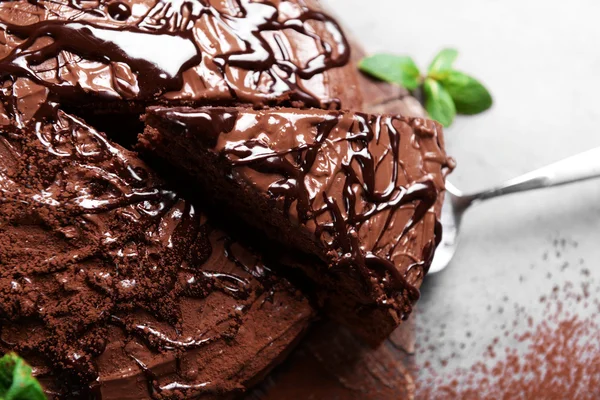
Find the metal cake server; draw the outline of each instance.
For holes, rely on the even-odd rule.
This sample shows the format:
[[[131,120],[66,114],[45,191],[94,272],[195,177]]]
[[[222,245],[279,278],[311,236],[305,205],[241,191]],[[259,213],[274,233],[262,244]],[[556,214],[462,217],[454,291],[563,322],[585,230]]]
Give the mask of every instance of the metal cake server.
[[[549,165],[508,181],[500,185],[487,190],[471,194],[464,194],[449,182],[445,182],[447,190],[442,212],[441,221],[443,228],[443,238],[436,252],[431,266],[429,270],[430,274],[440,272],[449,265],[457,249],[461,222],[464,214],[470,206],[481,201],[509,194],[573,183],[600,177],[600,147],[598,147]]]

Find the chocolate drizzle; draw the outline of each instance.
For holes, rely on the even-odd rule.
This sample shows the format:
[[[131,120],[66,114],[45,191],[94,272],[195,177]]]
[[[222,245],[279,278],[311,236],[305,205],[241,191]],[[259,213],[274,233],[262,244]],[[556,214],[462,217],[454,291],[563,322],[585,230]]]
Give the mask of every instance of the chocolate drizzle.
[[[200,62],[200,56],[189,34],[174,35],[165,30],[151,33],[131,27],[127,30],[117,29],[108,29],[104,27],[67,21],[49,20],[26,26],[21,26],[0,22],[0,26],[8,33],[23,39],[23,43],[0,61],[1,79],[9,75],[27,77],[39,84],[47,84],[33,68],[52,58],[58,57],[61,52],[68,51],[88,60],[113,63],[125,63],[136,73],[137,83],[132,95],[138,98],[145,99],[170,91],[181,89],[183,84],[182,73]],[[48,85],[58,94],[67,98],[85,93],[65,81]],[[37,50],[29,50],[39,38],[52,37],[53,43]],[[152,48],[142,43],[152,43]],[[165,54],[170,50],[172,54]]]
[[[275,174],[284,178],[269,185],[268,194],[273,198],[283,198],[287,214],[294,202],[299,219],[304,224],[313,219],[316,226],[315,237],[321,239],[326,231],[334,240],[328,245],[338,253],[335,267],[342,268],[357,267],[367,283],[375,271],[386,271],[391,277],[391,291],[407,290],[412,301],[419,299],[419,290],[409,284],[390,259],[378,255],[378,244],[392,222],[396,211],[407,204],[416,203],[414,215],[405,226],[395,247],[402,243],[402,239],[425,215],[437,202],[437,189],[431,181],[416,182],[407,188],[398,185],[399,153],[400,136],[393,124],[393,117],[369,116],[356,113],[354,124],[358,127],[358,132],[347,139],[349,154],[342,162],[341,169],[346,176],[341,199],[336,199],[323,192],[324,206],[315,210],[305,181],[325,143],[329,138],[334,128],[340,124],[343,114],[331,113],[314,125],[316,132],[314,142],[304,148],[290,148],[287,154],[276,154],[253,140],[223,150],[222,154],[230,159],[233,165],[245,165],[262,174]],[[393,172],[387,188],[383,191],[376,190],[377,165],[374,155],[368,151],[370,141],[377,140],[383,125],[388,131]],[[373,250],[365,252],[357,238],[362,224],[382,211],[390,211]],[[357,212],[357,201],[370,203],[363,212]],[[356,184],[362,188],[362,198],[358,199],[353,188]],[[325,213],[330,214],[326,223],[319,223],[319,217]],[[359,170],[354,169],[358,164]]]
[[[329,107],[340,103],[338,99],[324,99],[322,94],[312,93],[307,82],[317,75],[348,64],[350,54],[349,46],[337,23],[327,15],[294,3],[296,10],[291,16],[281,11],[278,3],[267,1],[237,0],[226,7],[215,1],[190,1],[158,0],[154,5],[143,3],[135,5],[146,9],[144,16],[133,15],[130,6],[120,2],[102,3],[91,9],[74,0],[59,5],[50,1],[36,1],[40,22],[24,25],[0,20],[0,29],[21,40],[0,62],[1,78],[9,74],[27,77],[50,88],[65,100],[71,101],[90,92],[97,96],[154,103],[170,92],[169,100],[198,99],[226,94],[210,94],[220,87],[216,77],[228,87],[229,100],[259,104],[275,101],[297,101],[307,105]],[[319,51],[306,60],[296,59],[285,33],[292,31],[310,40]],[[55,73],[49,76],[45,69],[50,60],[57,60],[54,64]],[[41,38],[51,38],[51,43],[40,47],[34,44]],[[99,74],[94,62],[104,63],[106,72]],[[318,24],[327,35],[316,34],[313,24]],[[67,77],[74,68],[78,82]],[[68,59],[67,65],[58,61],[62,58]],[[199,79],[204,82],[200,85],[193,83]],[[228,99],[215,97],[214,102]]]
[[[119,21],[125,21],[131,17],[131,8],[127,5],[121,2],[113,2],[108,5],[107,9],[108,13],[112,19]]]
[[[315,242],[320,243],[334,271],[357,270],[371,293],[379,293],[382,287],[386,295],[376,297],[390,308],[395,306],[388,299],[403,295],[411,304],[420,297],[415,282],[426,273],[441,234],[432,224],[430,233],[424,233],[424,243],[415,247],[412,254],[404,254],[417,235],[414,229],[424,229],[426,215],[432,212],[439,202],[438,194],[443,188],[444,169],[449,168],[449,161],[437,141],[436,126],[418,119],[389,116],[374,116],[358,113],[284,109],[257,111],[243,111],[224,108],[182,109],[157,108],[150,111],[151,116],[158,117],[164,131],[180,132],[182,142],[193,143],[201,142],[228,164],[232,171],[224,174],[244,180],[280,205],[286,218],[313,232]],[[403,165],[406,161],[411,167],[410,173]],[[173,145],[172,139],[164,139],[169,145]]]

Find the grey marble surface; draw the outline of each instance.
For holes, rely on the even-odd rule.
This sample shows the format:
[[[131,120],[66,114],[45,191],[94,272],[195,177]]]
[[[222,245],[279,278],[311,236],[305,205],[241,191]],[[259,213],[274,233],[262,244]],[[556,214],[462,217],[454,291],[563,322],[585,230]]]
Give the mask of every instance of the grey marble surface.
[[[324,0],[348,29],[359,38],[369,52],[383,51],[412,55],[420,66],[425,67],[440,48],[451,45],[461,51],[456,67],[481,79],[491,90],[496,104],[489,112],[475,117],[460,117],[446,133],[449,152],[457,159],[458,167],[450,179],[456,186],[465,191],[481,189],[590,148],[600,146],[600,50],[600,25],[596,20],[600,12],[600,2],[593,0],[567,2],[536,0],[423,0],[415,2],[392,0]],[[459,367],[468,368],[481,358],[488,345],[499,336],[499,348],[519,346],[511,335],[503,336],[505,330],[523,331],[525,314],[537,322],[546,318],[540,298],[549,294],[554,286],[572,282],[577,287],[587,283],[597,286],[600,279],[600,180],[497,199],[477,206],[466,214],[461,234],[462,243],[455,259],[448,269],[426,280],[419,306],[417,339],[420,349],[417,354],[417,363],[431,362],[435,371],[441,374]],[[581,303],[568,304],[569,310],[582,316],[591,311]],[[430,373],[422,368],[421,378]],[[592,297],[597,301],[599,293],[593,292]]]

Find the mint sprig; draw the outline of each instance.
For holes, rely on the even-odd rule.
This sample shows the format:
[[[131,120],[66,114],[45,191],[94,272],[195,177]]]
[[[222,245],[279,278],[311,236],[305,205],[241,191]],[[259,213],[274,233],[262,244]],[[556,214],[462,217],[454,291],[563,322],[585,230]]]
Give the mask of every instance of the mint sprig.
[[[9,353],[0,358],[0,400],[46,400],[43,390],[40,384],[32,375],[32,369],[24,360],[14,353]]]
[[[451,125],[457,114],[472,115],[484,112],[492,106],[493,100],[491,95],[484,85],[475,78],[453,68],[458,52],[454,49],[448,48],[440,51],[430,64],[426,75],[422,75],[411,57],[386,54],[378,54],[364,58],[359,63],[359,69],[366,74],[380,80],[399,85],[418,93],[422,93],[425,107],[431,117],[447,127]]]

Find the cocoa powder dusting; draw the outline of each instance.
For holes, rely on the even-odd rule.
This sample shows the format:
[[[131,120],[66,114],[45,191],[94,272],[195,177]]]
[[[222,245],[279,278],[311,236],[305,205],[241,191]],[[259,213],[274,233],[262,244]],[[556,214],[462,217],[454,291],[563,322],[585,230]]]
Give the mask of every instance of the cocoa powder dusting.
[[[600,397],[600,301],[598,297],[600,286],[590,276],[590,271],[581,260],[577,266],[581,280],[561,280],[562,276],[551,278],[556,269],[547,266],[546,278],[556,282],[549,293],[539,297],[536,304],[514,304],[515,317],[511,324],[501,324],[498,336],[490,341],[485,351],[469,369],[459,368],[448,371],[436,365],[437,361],[427,361],[421,365],[427,376],[418,383],[417,399],[445,399],[449,398],[472,399],[596,399]],[[557,269],[561,272],[573,267],[567,262],[560,261],[561,255],[558,249],[556,253]],[[473,334],[469,331],[464,342],[459,344],[460,352],[475,344],[471,338]],[[436,349],[431,345],[419,351],[436,355]],[[565,248],[564,239],[555,241],[554,248]],[[500,312],[497,305],[492,305],[487,312]],[[438,361],[443,366],[449,362],[445,358]],[[549,260],[546,252],[543,257],[544,263]],[[449,358],[454,358],[458,354],[452,353]],[[425,342],[431,341],[431,337],[426,337]],[[510,301],[506,296],[503,303]]]

